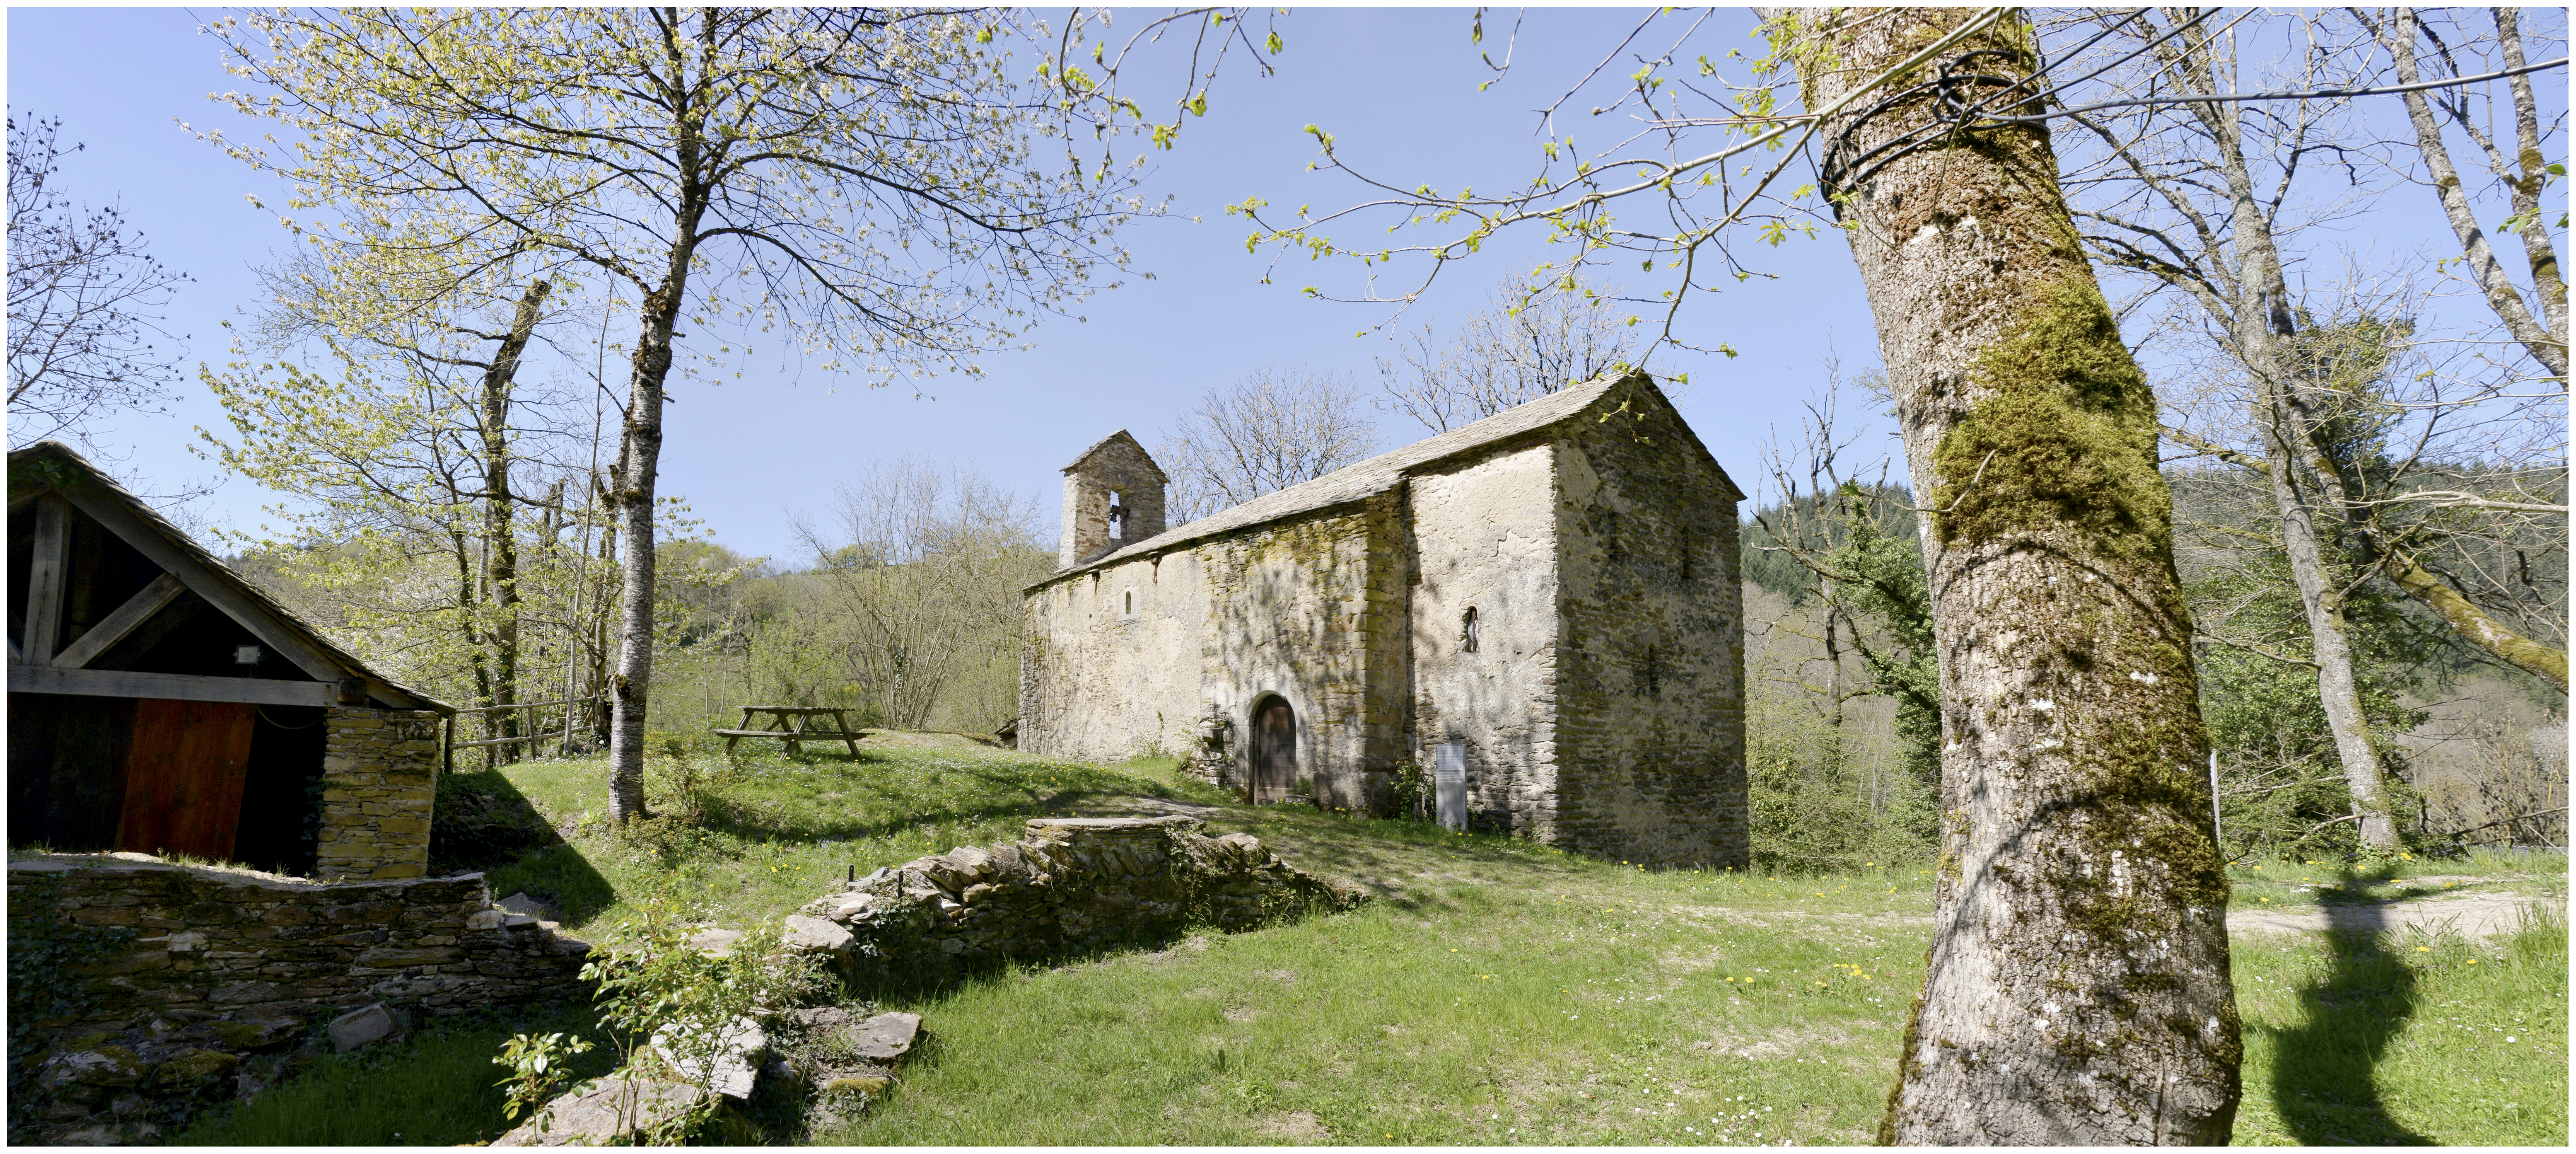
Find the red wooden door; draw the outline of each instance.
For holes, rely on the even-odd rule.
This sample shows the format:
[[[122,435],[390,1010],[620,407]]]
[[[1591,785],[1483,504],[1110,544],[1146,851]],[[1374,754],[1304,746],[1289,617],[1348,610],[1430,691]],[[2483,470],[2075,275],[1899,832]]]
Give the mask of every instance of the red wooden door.
[[[179,852],[217,860],[228,860],[234,850],[257,706],[245,703],[138,699],[126,767],[126,783],[115,848],[146,853]]]

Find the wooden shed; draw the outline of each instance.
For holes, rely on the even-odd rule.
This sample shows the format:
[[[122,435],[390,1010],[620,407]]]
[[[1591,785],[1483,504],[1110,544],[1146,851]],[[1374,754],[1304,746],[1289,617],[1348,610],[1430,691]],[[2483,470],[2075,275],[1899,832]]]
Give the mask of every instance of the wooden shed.
[[[250,583],[75,452],[49,440],[8,454],[8,815],[10,844],[73,851],[177,852],[287,873],[314,874],[317,837],[326,839],[325,762],[337,734],[352,723],[382,728],[388,716],[421,731],[454,709],[376,673]]]

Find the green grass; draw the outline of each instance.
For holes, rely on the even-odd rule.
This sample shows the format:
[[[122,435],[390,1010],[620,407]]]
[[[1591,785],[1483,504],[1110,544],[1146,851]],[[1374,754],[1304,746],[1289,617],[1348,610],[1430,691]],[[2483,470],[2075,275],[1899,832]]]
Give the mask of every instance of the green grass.
[[[2230,866],[2232,901],[2237,908],[2296,909],[2332,904],[2462,895],[2495,889],[2540,897],[2563,904],[2568,889],[2564,856],[2520,854],[2477,848],[2460,857],[2435,859],[2406,855],[2358,869],[2339,862],[2308,860],[2253,862]]]
[[[2244,1097],[2234,1134],[2239,1145],[2565,1145],[2568,1137],[2567,927],[2562,914],[2531,916],[2510,936],[2473,943],[2452,933],[2242,938],[2234,944],[2234,970],[2245,1029]]]
[[[1644,874],[1497,839],[1416,835],[1373,847],[1383,865],[1405,857],[1424,868],[1400,894],[1354,912],[1245,935],[1200,937],[1165,950],[996,976],[914,1004],[939,1040],[884,1109],[848,1132],[815,1135],[820,1143],[921,1144],[1262,1143],[1676,1144],[1865,1141],[1877,1122],[1907,1000],[1920,977],[1922,884],[1878,872],[1789,883],[1722,875]]]
[[[560,842],[484,868],[496,898],[523,890],[559,909],[568,930],[601,941],[634,912],[631,899],[658,885],[682,894],[698,916],[736,925],[781,916],[850,876],[958,847],[1018,840],[1031,817],[1085,813],[1105,802],[1145,796],[1221,801],[1216,791],[1175,775],[1167,758],[1106,767],[1023,756],[953,735],[881,733],[865,742],[861,760],[808,748],[792,759],[768,743],[745,743],[732,763],[705,749],[689,753],[704,783],[692,808],[667,757],[654,756],[648,776],[648,805],[659,816],[621,831],[606,821],[608,795],[605,759],[526,763],[500,772],[563,835]]]
[[[1304,809],[1239,807],[1154,760],[1103,768],[1038,759],[934,734],[871,737],[867,755],[754,753],[689,815],[659,758],[654,803],[672,815],[624,835],[603,825],[605,767],[597,761],[516,766],[502,773],[568,840],[490,870],[496,894],[522,888],[562,901],[576,928],[605,940],[636,895],[674,885],[711,916],[738,925],[788,912],[847,875],[957,846],[1014,840],[1030,815],[1133,813],[1147,796],[1211,804],[1210,833],[1252,831],[1303,868],[1355,878],[1381,896],[1357,912],[987,975],[947,992],[888,1001],[923,1014],[931,1039],[874,1115],[814,1142],[881,1144],[1310,1143],[1651,1144],[1865,1143],[1874,1135],[1930,927],[1929,865],[1883,862],[1854,873],[1803,877],[1644,871],[1512,840]],[[2566,931],[2554,920],[2500,941],[2241,935],[2234,952],[2247,1049],[2238,1142],[2562,1144],[2566,1141]],[[416,1102],[420,1085],[455,1085],[433,1108],[456,1122],[386,1125],[327,1139],[286,1138],[291,1125],[209,1131],[199,1141],[457,1142],[499,1130],[492,1052],[506,1029],[427,1048],[409,1065],[386,1058],[273,1092],[253,1107],[318,1124],[336,1100]],[[2238,904],[2257,908],[2480,890],[2564,898],[2564,859],[2490,856],[2354,872],[2338,865],[2271,862],[2235,868]]]
[[[512,1126],[502,1115],[505,1093],[496,1085],[508,1072],[491,1062],[502,1042],[516,1032],[593,1032],[595,1019],[585,1006],[560,1001],[424,1023],[407,1043],[383,1044],[346,1054],[321,1056],[295,1080],[202,1117],[169,1140],[179,1146],[325,1145],[330,1146],[449,1145],[490,1141]],[[603,1048],[572,1061],[573,1079],[593,1077],[610,1071],[615,1056]]]

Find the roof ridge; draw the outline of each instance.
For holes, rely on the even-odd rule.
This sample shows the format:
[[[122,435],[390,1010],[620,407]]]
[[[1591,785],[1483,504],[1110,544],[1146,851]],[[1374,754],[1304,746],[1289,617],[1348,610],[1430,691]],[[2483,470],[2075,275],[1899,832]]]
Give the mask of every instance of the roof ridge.
[[[1125,559],[1373,495],[1401,482],[1407,470],[1561,423],[1583,412],[1613,388],[1633,378],[1654,389],[1652,376],[1634,370],[1623,376],[1604,375],[1372,457],[1309,481],[1264,495],[1044,577],[1030,588]]]

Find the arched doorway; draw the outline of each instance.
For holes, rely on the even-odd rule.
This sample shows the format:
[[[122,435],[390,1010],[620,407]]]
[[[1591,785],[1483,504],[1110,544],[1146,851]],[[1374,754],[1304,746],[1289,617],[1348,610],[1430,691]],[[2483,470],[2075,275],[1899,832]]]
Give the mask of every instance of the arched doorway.
[[[1278,802],[1289,795],[1296,779],[1295,717],[1291,706],[1283,699],[1274,696],[1263,699],[1255,708],[1251,726],[1250,757],[1251,800],[1255,805]]]

